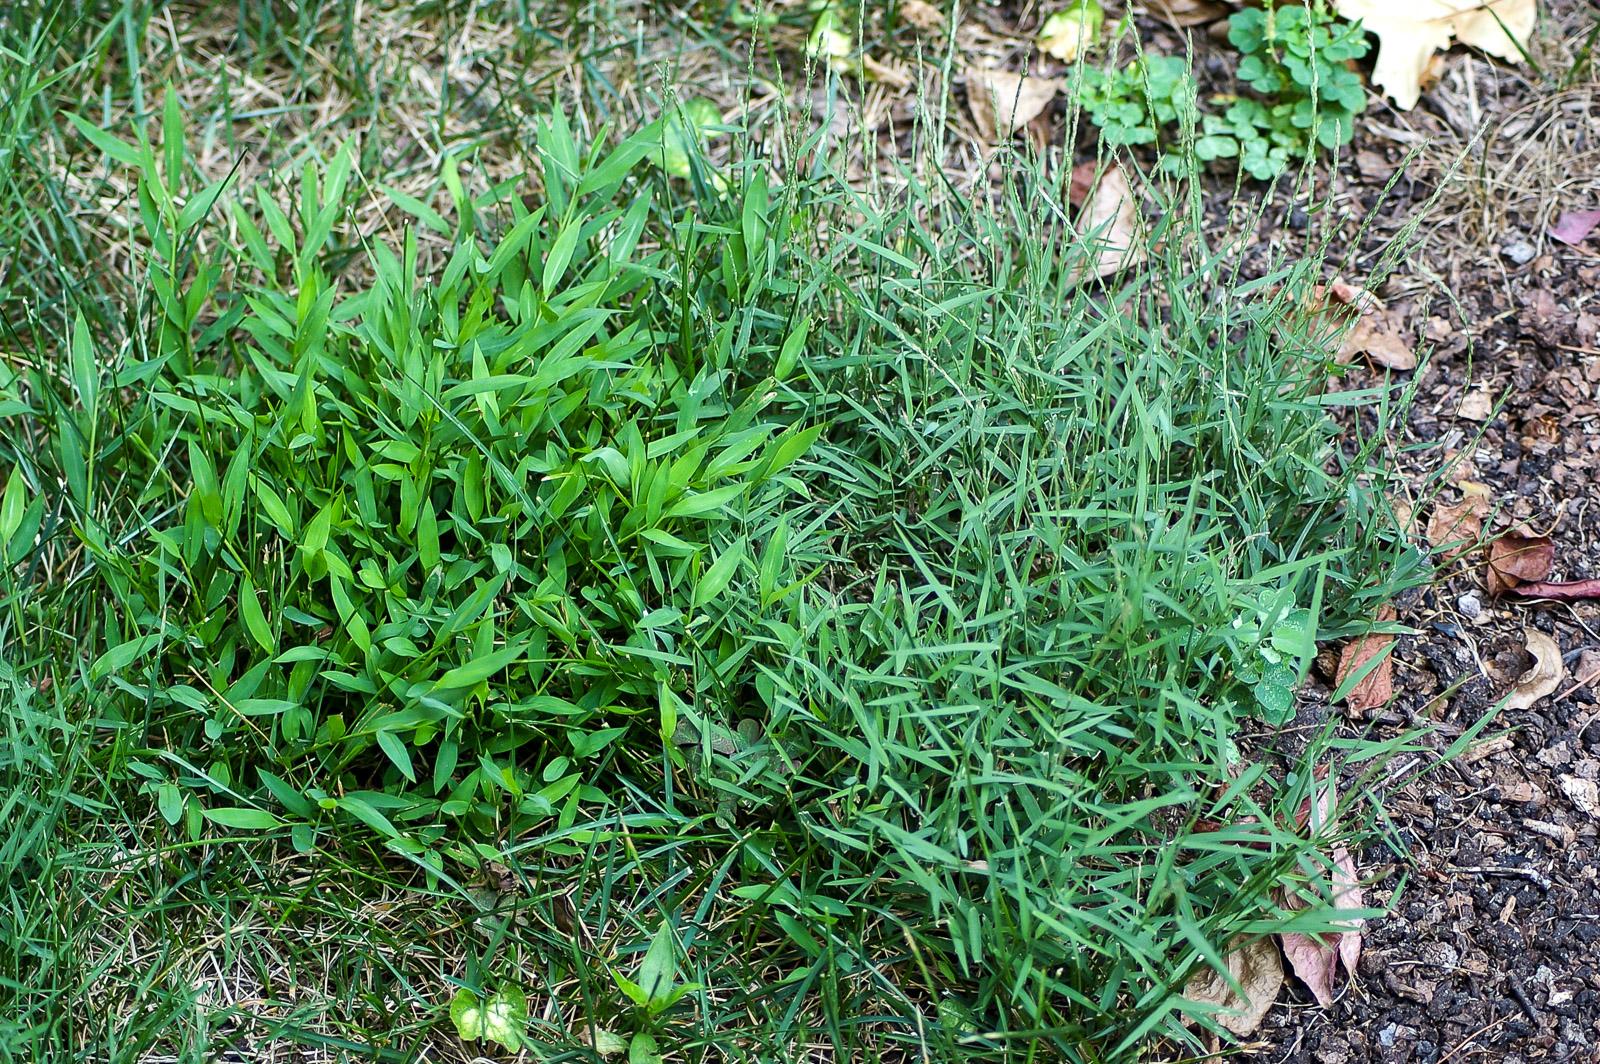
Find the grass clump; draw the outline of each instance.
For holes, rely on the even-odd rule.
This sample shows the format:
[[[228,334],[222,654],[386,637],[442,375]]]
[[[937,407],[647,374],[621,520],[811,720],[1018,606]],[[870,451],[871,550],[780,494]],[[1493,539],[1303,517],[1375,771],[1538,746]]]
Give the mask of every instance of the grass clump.
[[[1204,239],[1197,205],[1167,198],[1152,260],[1089,284],[1064,184],[1020,165],[992,204],[908,182],[899,198],[859,196],[803,143],[780,183],[761,160],[740,160],[715,182],[674,179],[658,122],[613,145],[554,114],[537,129],[539,172],[469,197],[450,158],[438,174],[448,211],[402,193],[412,230],[360,232],[348,209],[363,176],[345,154],[252,188],[195,180],[178,106],[167,104],[157,144],[78,121],[73,129],[136,181],[128,217],[148,296],[118,319],[52,314],[1,380],[8,661],[93,735],[94,804],[51,806],[41,838],[81,827],[110,802],[144,825],[124,840],[191,874],[215,850],[330,866],[463,911],[459,965],[408,971],[406,927],[385,929],[389,960],[362,1001],[409,1001],[429,1032],[554,1051],[621,1038],[691,1059],[789,1057],[817,1041],[847,1059],[1127,1058],[1155,1036],[1193,1042],[1182,982],[1238,936],[1329,926],[1332,906],[1286,914],[1275,891],[1327,883],[1326,858],[1292,826],[1319,764],[1378,752],[1314,728],[1307,743],[1246,758],[1240,743],[1271,748],[1318,635],[1338,634],[1420,570],[1372,500],[1376,441],[1341,442],[1329,408],[1361,402],[1389,418],[1388,393],[1330,394],[1328,353],[1299,311],[1314,259],[1246,283]],[[418,1028],[370,1018],[360,1032],[368,1049],[397,1053]],[[270,1027],[334,1039],[323,1016]],[[486,900],[473,883],[489,872],[509,886]]]
[[[302,175],[298,208],[286,213],[269,198],[230,211],[244,254],[226,266],[271,280],[212,302],[223,263],[180,261],[186,235],[219,203],[219,186],[182,196],[182,130],[169,108],[164,157],[79,125],[118,161],[137,168],[152,287],[159,295],[152,354],[105,364],[80,318],[67,376],[41,371],[12,380],[10,394],[50,442],[13,472],[13,484],[60,484],[84,569],[57,592],[80,597],[88,584],[123,607],[101,615],[86,684],[106,691],[110,718],[192,758],[186,770],[142,769],[166,819],[197,840],[206,822],[255,831],[293,820],[295,847],[308,852],[329,821],[353,817],[438,871],[435,842],[516,834],[555,811],[570,825],[604,762],[635,757],[629,722],[670,741],[676,725],[656,715],[678,672],[708,670],[736,686],[749,651],[723,646],[717,629],[752,630],[792,583],[774,532],[783,474],[819,432],[764,416],[772,397],[749,355],[784,341],[783,317],[736,317],[761,292],[768,241],[764,184],[750,185],[740,233],[678,233],[679,244],[639,249],[653,203],[644,192],[625,210],[611,205],[620,183],[662,138],[652,126],[601,158],[582,159],[559,117],[540,131],[545,203],[531,211],[517,203],[497,244],[481,249],[467,222],[436,280],[418,278],[416,239],[371,249],[371,286],[341,294],[324,265],[349,173],[348,155]],[[20,544],[33,541],[49,491],[0,529]],[[430,207],[413,203],[424,225],[446,226]],[[267,803],[238,804],[259,783]]]

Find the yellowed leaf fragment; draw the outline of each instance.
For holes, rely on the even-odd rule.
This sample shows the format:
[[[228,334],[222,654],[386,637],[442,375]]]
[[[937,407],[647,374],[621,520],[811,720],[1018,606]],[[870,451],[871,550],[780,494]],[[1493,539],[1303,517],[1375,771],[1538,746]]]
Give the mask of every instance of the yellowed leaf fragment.
[[[1404,111],[1417,104],[1424,75],[1435,53],[1449,48],[1453,39],[1510,62],[1520,62],[1536,19],[1536,0],[1334,0],[1334,10],[1344,18],[1361,21],[1365,29],[1379,37],[1379,47],[1372,79]]]
[[[1225,1028],[1237,1035],[1247,1036],[1257,1029],[1279,994],[1283,981],[1283,972],[1278,950],[1268,938],[1248,942],[1241,937],[1230,943],[1224,959],[1229,973],[1245,993],[1243,997],[1236,992],[1222,975],[1209,967],[1204,968],[1191,978],[1182,995],[1191,1001],[1213,1005],[1219,1010],[1215,1018]]]

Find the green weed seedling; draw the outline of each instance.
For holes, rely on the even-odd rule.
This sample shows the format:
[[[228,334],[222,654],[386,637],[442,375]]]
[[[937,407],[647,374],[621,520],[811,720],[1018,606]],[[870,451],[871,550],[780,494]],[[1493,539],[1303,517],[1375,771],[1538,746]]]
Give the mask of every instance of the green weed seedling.
[[[1180,57],[1145,55],[1115,69],[1101,69],[1087,65],[1077,72],[1074,90],[1076,100],[1100,130],[1106,143],[1112,146],[1155,144],[1164,128],[1176,123],[1180,116],[1192,108],[1194,92],[1193,82],[1188,63]]]
[[[664,920],[659,927],[632,980],[613,968],[612,975],[617,985],[639,1011],[644,1024],[653,1025],[684,997],[700,988],[698,984],[678,981],[678,947],[670,921]],[[630,1064],[659,1064],[662,1058],[658,1040],[650,1030],[639,1030],[628,1042]]]
[[[481,1000],[471,989],[461,988],[452,998],[449,1011],[459,1037],[466,1042],[492,1041],[512,1053],[518,1052],[524,1044],[524,1034],[528,1018],[528,1007],[524,992],[516,985],[507,985],[491,996]]]
[[[1311,610],[1295,606],[1291,590],[1281,589],[1238,616],[1233,622],[1234,675],[1250,687],[1256,711],[1263,720],[1275,726],[1286,724],[1294,718],[1294,693],[1316,653],[1316,618]]]

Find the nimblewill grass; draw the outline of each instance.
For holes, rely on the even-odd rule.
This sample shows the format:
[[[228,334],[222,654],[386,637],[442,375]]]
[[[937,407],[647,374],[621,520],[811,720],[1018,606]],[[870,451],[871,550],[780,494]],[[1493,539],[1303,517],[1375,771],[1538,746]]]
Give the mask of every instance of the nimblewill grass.
[[[1383,752],[1316,727],[1291,749],[1260,718],[1282,721],[1314,633],[1337,636],[1421,570],[1381,504],[1380,434],[1402,396],[1332,391],[1327,349],[1299,310],[1316,258],[1244,281],[1230,246],[1209,246],[1196,203],[1164,191],[1150,261],[1087,285],[1063,186],[1021,162],[991,203],[905,180],[899,198],[856,193],[805,140],[775,178],[766,160],[739,158],[720,181],[668,176],[660,123],[614,139],[554,112],[537,129],[536,172],[471,192],[455,157],[437,175],[449,207],[396,193],[411,230],[361,229],[350,204],[384,180],[348,151],[254,182],[198,180],[181,107],[152,94],[160,121],[109,130],[88,117],[57,131],[93,144],[132,192],[116,212],[137,260],[93,311],[25,275],[7,299],[31,307],[32,328],[11,333],[0,391],[7,807],[23,829],[6,853],[5,1051],[132,1059],[157,1048],[192,1059],[240,1045],[318,1044],[327,1053],[409,1059],[424,1038],[454,1044],[448,1003],[530,998],[526,1040],[536,1052],[582,1054],[589,1026],[691,1059],[792,1059],[816,1047],[846,1059],[1127,1059],[1158,1036],[1194,1043],[1182,982],[1237,937],[1328,927],[1331,907],[1283,912],[1275,890],[1325,888],[1323,845],[1293,828],[1317,767]],[[1378,432],[1346,442],[1329,416],[1340,403],[1373,407]]]

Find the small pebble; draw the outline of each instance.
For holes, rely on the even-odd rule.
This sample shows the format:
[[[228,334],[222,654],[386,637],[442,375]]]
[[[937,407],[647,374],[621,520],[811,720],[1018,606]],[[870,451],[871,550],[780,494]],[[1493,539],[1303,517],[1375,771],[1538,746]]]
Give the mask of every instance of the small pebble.
[[[1457,602],[1458,609],[1468,620],[1477,620],[1483,612],[1481,601],[1476,592],[1466,592],[1458,597]]]
[[[1525,265],[1536,257],[1536,249],[1530,244],[1523,240],[1517,240],[1506,244],[1501,248],[1502,254],[1518,265]]]

